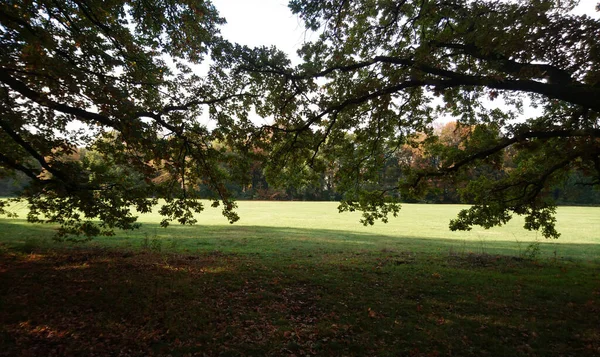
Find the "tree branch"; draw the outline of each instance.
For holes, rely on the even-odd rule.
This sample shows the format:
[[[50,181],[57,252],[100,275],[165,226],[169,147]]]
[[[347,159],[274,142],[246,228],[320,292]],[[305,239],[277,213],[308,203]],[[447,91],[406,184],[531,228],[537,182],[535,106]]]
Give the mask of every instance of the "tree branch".
[[[36,174],[30,169],[12,160],[8,157],[0,152],[0,161],[6,165],[25,174],[26,175],[30,178],[36,181],[42,182]]]
[[[555,66],[547,64],[543,64],[523,63],[512,60],[501,54],[493,52],[487,53],[473,44],[461,44],[433,42],[434,46],[445,48],[460,49],[466,54],[479,59],[499,64],[498,69],[501,71],[518,77],[524,75],[526,70],[530,70],[528,77],[543,79],[548,78],[550,83],[561,84],[573,84],[574,80],[568,72]]]
[[[13,140],[15,142],[24,149],[34,158],[39,162],[42,167],[60,179],[66,182],[64,175],[60,172],[56,170],[45,160],[43,156],[38,153],[35,149],[20,136],[8,125],[4,121],[0,120],[0,126]]]
[[[416,186],[422,179],[429,177],[438,177],[453,173],[457,171],[461,168],[477,160],[486,158],[494,154],[515,143],[534,138],[541,139],[545,139],[561,137],[585,137],[600,138],[600,129],[588,129],[586,130],[569,130],[547,131],[530,131],[517,134],[510,138],[506,138],[500,141],[497,145],[468,156],[465,158],[448,166],[435,171],[430,171],[419,173],[416,178],[412,186]]]
[[[504,90],[537,93],[552,98],[579,105],[600,112],[600,88],[564,79],[569,74],[553,66],[541,64],[537,65],[523,64],[505,59],[504,69],[513,73],[527,66],[534,66],[537,70],[541,71],[540,76],[544,73],[554,77],[555,82],[551,80],[547,83],[531,80],[506,79],[489,76],[480,76],[470,75],[417,62],[413,59],[387,56],[377,56],[373,59],[342,66],[334,66],[316,73],[295,74],[281,70],[241,67],[249,71],[275,74],[283,76],[289,80],[313,79],[324,77],[334,72],[349,72],[368,67],[378,63],[383,63],[399,65],[407,68],[413,68],[427,74],[439,77],[428,78],[421,80],[420,84],[415,81],[405,81],[412,82],[417,86],[432,85],[442,89],[453,87],[473,86]],[[380,93],[390,93],[406,88],[399,84],[396,90],[385,90]]]
[[[23,82],[10,76],[5,69],[0,68],[0,80],[11,88],[25,97],[41,105],[67,114],[71,114],[88,121],[97,122],[106,126],[114,128],[118,130],[122,128],[121,124],[101,114],[90,112],[80,108],[72,107],[68,105],[56,102],[50,99],[46,96],[31,89]]]

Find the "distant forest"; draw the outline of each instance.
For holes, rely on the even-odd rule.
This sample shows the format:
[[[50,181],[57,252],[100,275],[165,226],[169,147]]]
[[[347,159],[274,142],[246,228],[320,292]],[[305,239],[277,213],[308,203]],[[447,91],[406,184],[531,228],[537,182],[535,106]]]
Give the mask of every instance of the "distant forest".
[[[331,162],[328,169],[318,175],[317,179],[279,186],[273,186],[268,182],[263,165],[259,159],[248,164],[249,170],[243,175],[236,175],[237,179],[227,181],[225,185],[232,198],[239,200],[287,200],[310,201],[338,201],[345,198],[335,188],[335,175],[339,175],[336,162]],[[600,205],[600,190],[595,189],[588,178],[582,172],[572,171],[564,182],[544,191],[544,195],[559,205]],[[424,153],[417,149],[406,145],[396,149],[393,154],[386,158],[385,165],[372,185],[380,187],[394,187],[402,178],[401,164],[417,167],[435,164],[439,158],[429,153]],[[441,180],[437,182],[433,182],[426,194],[420,197],[403,197],[397,193],[395,198],[401,202],[411,203],[466,204],[472,203],[460,185]],[[439,137],[442,145],[459,147],[470,129],[466,126],[457,126],[455,121],[435,127],[435,132]],[[18,172],[13,176],[3,176],[0,171],[0,197],[14,197],[30,183],[28,177]],[[86,149],[81,149],[64,159],[68,161],[98,160],[99,156]],[[511,170],[520,170],[512,156],[514,152],[507,150],[503,162],[503,166],[497,175],[502,175]],[[473,179],[485,173],[489,174],[497,169],[483,164],[471,172]],[[214,198],[214,192],[204,185],[192,188],[199,191],[202,198]],[[156,181],[164,180],[166,174],[155,178]],[[228,165],[224,162],[223,169],[227,170]],[[389,194],[394,196],[394,190]],[[423,133],[423,140],[427,137]]]
[[[344,197],[335,191],[335,188],[328,185],[327,177],[323,177],[321,185],[308,185],[301,187],[273,188],[268,183],[260,170],[256,168],[252,174],[252,181],[244,185],[231,182],[226,185],[233,197],[239,200],[288,200],[311,201],[339,201]],[[558,205],[600,205],[600,191],[594,189],[591,185],[587,185],[580,174],[573,173],[564,185],[554,187],[552,191],[548,193]],[[461,198],[456,187],[448,186],[442,186],[429,191],[425,197],[419,199],[415,198],[397,197],[401,202],[416,203],[439,203],[452,204],[469,202]],[[29,179],[24,175],[18,173],[16,177],[6,177],[0,178],[0,197],[14,197],[28,185]],[[207,187],[199,187],[205,198],[212,198],[210,191]]]

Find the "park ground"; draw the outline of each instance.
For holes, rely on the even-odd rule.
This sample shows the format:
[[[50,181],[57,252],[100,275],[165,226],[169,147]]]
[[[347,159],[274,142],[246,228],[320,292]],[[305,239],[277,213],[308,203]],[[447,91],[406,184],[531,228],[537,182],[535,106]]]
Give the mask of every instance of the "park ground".
[[[546,240],[534,232],[523,231],[518,220],[501,229],[448,232],[447,223],[462,206],[404,205],[398,219],[371,227],[360,226],[357,214],[337,214],[335,203],[289,202],[240,202],[241,222],[229,226],[216,210],[208,210],[199,216],[200,225],[158,228],[158,215],[142,215],[143,229],[81,244],[52,243],[53,226],[31,225],[20,219],[0,219],[0,356],[450,356],[600,356],[600,207],[559,207],[557,228],[563,235],[557,240]]]

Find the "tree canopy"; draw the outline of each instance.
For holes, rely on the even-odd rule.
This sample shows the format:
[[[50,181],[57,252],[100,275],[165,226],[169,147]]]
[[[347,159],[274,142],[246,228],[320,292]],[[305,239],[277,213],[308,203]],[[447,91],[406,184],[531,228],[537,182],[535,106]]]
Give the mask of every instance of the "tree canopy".
[[[400,200],[424,195],[430,187],[451,183],[463,200],[473,204],[450,223],[450,229],[469,229],[473,225],[489,227],[506,223],[513,213],[526,216],[527,229],[541,229],[545,237],[558,237],[553,216],[555,205],[550,189],[571,177],[579,177],[582,185],[600,186],[600,20],[570,14],[576,1],[428,0],[291,0],[289,6],[319,38],[302,46],[300,65],[292,65],[286,54],[274,48],[250,48],[230,43],[220,37],[218,27],[223,21],[209,1],[193,0],[131,1],[5,1],[0,8],[0,80],[1,84],[0,163],[4,174],[20,170],[32,180],[24,194],[32,209],[28,219],[61,223],[61,234],[110,234],[112,229],[135,227],[134,209],[145,213],[162,197],[167,201],[160,209],[167,222],[194,223],[193,213],[203,210],[197,187],[204,185],[215,193],[215,205],[223,202],[223,212],[233,223],[238,217],[224,181],[248,179],[254,161],[262,161],[268,182],[293,187],[322,180],[326,171],[327,182],[343,197],[340,210],[362,210],[365,225],[398,213]],[[441,118],[457,122],[452,134],[432,130],[434,121]],[[92,153],[79,160],[71,159],[78,147],[86,147]],[[213,130],[201,124],[206,116],[216,124]],[[386,173],[392,168],[398,173],[393,180]],[[410,158],[418,150],[420,160]]]
[[[230,99],[219,95],[218,84],[198,75],[196,68],[210,52],[219,52],[226,44],[220,39],[218,27],[224,21],[209,2],[168,0],[164,1],[53,1],[9,1],[0,3],[0,38],[2,50],[0,57],[0,137],[0,163],[4,175],[16,170],[28,175],[32,182],[24,193],[31,208],[28,220],[58,222],[62,227],[59,235],[87,235],[110,234],[114,227],[126,229],[136,227],[132,208],[145,213],[156,203],[156,196],[167,199],[160,211],[165,217],[164,225],[175,218],[182,223],[193,223],[193,213],[203,209],[189,188],[193,180],[204,180],[217,192],[224,203],[224,213],[232,222],[237,219],[231,202],[221,184],[220,172],[215,163],[220,154],[210,146],[211,134],[197,121],[204,109]],[[80,147],[86,147],[98,154],[79,160],[69,159]],[[93,223],[92,219],[100,219],[100,224]]]
[[[272,164],[284,172],[290,161],[285,154],[294,148],[298,161],[319,168],[319,156],[337,165],[338,179],[346,195],[341,210],[362,210],[367,224],[399,209],[390,199],[390,192],[397,191],[405,195],[420,195],[434,182],[441,180],[456,183],[464,200],[474,204],[451,222],[451,229],[468,229],[473,225],[489,227],[507,222],[513,213],[526,216],[526,229],[541,229],[546,237],[557,237],[553,216],[555,205],[548,193],[549,189],[575,171],[587,177],[581,184],[598,186],[600,182],[600,129],[598,115],[600,108],[600,48],[597,39],[600,32],[600,22],[590,17],[569,14],[576,2],[537,1],[340,1],[293,0],[290,8],[305,21],[307,28],[320,34],[319,39],[304,46],[300,52],[305,62],[295,68],[286,68],[271,60],[251,60],[242,67],[263,76],[280,78],[281,95],[273,102],[274,132],[278,137],[272,155],[283,160]],[[415,167],[401,161],[403,176],[395,186],[379,186],[378,178],[387,158],[396,155],[405,144],[420,148],[431,160],[426,167]],[[459,127],[468,129],[459,146],[445,145],[431,130],[432,122],[441,116],[456,119]],[[509,157],[514,167],[500,170]],[[529,105],[536,109],[523,112]]]

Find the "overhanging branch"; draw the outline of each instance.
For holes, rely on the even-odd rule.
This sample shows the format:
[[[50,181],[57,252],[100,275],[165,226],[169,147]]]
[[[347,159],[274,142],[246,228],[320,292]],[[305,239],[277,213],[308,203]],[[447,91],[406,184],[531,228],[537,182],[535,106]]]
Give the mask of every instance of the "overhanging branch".
[[[567,130],[545,131],[529,131],[516,134],[509,138],[505,138],[494,146],[477,152],[466,157],[450,165],[434,171],[421,172],[417,176],[412,186],[416,186],[422,179],[429,177],[439,177],[454,173],[463,167],[477,160],[480,160],[490,156],[516,143],[535,138],[542,139],[576,137],[585,137],[600,138],[600,129],[588,129],[586,130]]]
[[[23,173],[33,180],[42,182],[41,181],[37,174],[36,174],[30,169],[16,162],[0,152],[0,162],[1,162],[5,165],[11,168],[19,171]]]
[[[29,99],[45,107],[67,114],[71,114],[87,121],[96,122],[109,127],[119,130],[122,126],[117,122],[103,115],[87,111],[83,109],[74,107],[53,101],[46,96],[31,89],[24,83],[10,76],[6,70],[0,68],[0,81],[8,85],[12,89]]]
[[[29,153],[32,157],[36,159],[42,167],[60,179],[66,182],[64,175],[60,172],[56,170],[47,162],[43,156],[39,153],[28,143],[9,126],[4,121],[0,120],[0,128],[7,133],[7,135],[11,137],[11,139]]]
[[[524,79],[507,79],[494,76],[485,76],[471,75],[418,62],[411,58],[407,58],[388,56],[376,56],[371,59],[346,65],[333,66],[322,71],[314,73],[295,73],[276,68],[266,68],[256,65],[239,67],[247,71],[272,74],[282,76],[288,80],[296,80],[321,78],[335,72],[350,72],[369,67],[379,63],[384,63],[402,66],[407,70],[412,68],[430,76],[418,81],[407,80],[403,83],[412,82],[417,86],[433,85],[441,89],[445,88],[470,86],[483,87],[502,90],[527,92],[540,94],[549,98],[557,99],[574,104],[600,112],[600,88],[566,79],[569,74],[553,66],[543,64],[535,65],[537,70],[547,74],[554,79],[545,83],[540,81]],[[533,65],[523,64],[505,59],[496,59],[504,61],[503,69],[513,74],[524,67]],[[386,90],[378,91],[383,94],[398,91],[406,88],[401,84]],[[373,96],[364,96],[365,100],[369,99]]]

